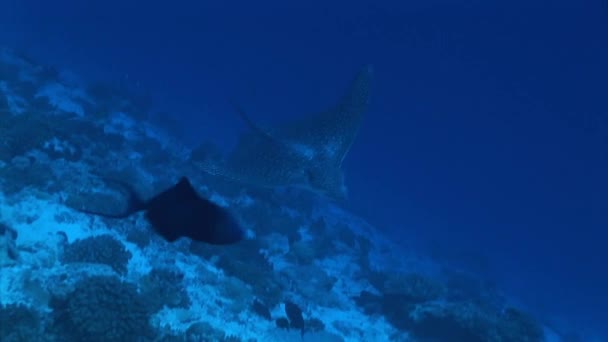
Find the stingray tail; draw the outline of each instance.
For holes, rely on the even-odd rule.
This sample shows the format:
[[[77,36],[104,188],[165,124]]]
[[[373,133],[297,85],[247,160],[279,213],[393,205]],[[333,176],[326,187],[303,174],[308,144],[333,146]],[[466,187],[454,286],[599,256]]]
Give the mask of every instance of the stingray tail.
[[[274,136],[253,121],[245,111],[238,103],[231,99],[231,104],[234,108],[239,117],[241,118],[251,131],[255,133],[260,137],[268,140],[272,142],[281,144],[282,142]]]

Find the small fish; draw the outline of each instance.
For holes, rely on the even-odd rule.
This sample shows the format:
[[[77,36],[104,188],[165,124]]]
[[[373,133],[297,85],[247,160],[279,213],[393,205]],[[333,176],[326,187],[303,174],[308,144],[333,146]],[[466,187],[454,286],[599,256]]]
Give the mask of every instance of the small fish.
[[[146,201],[141,199],[131,185],[121,181],[109,179],[103,179],[107,182],[114,182],[122,186],[128,192],[128,205],[125,211],[115,214],[105,213],[84,209],[76,209],[81,212],[104,217],[121,219],[128,217],[137,212],[144,211],[144,215],[154,230],[166,240],[172,242],[181,237],[187,237],[193,240],[216,245],[223,245],[237,243],[245,237],[245,233],[236,220],[227,210],[208,200],[201,197],[192,186],[188,178],[182,177],[177,184]]]

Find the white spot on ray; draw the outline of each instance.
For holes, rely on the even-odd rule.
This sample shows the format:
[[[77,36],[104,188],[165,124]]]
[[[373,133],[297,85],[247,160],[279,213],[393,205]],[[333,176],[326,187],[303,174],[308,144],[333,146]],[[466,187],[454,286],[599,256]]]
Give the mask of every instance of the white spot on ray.
[[[333,142],[324,146],[324,151],[327,157],[331,159],[333,159],[337,156],[340,146],[338,143],[334,142]]]
[[[315,149],[308,145],[304,144],[297,143],[293,143],[291,144],[290,144],[293,149],[294,150],[308,160],[312,160],[316,155],[317,154],[315,150]]]

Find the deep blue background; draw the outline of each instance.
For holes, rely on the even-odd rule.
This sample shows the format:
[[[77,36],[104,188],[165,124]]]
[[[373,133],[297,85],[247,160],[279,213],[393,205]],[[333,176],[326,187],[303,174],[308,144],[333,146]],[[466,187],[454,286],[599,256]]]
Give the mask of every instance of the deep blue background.
[[[469,264],[490,265],[482,270],[541,311],[570,313],[597,326],[607,323],[608,251],[608,7],[604,1],[516,1],[488,5],[486,1],[415,1],[348,1],[293,3],[285,1],[250,2],[246,1],[96,1],[60,0],[52,1],[1,0],[0,23],[2,43],[34,53],[41,61],[67,66],[90,77],[127,81],[152,91],[157,101],[182,123],[190,141],[212,140],[227,147],[234,143],[240,124],[226,101],[236,97],[258,122],[271,122],[324,109],[339,97],[360,66],[372,62],[375,68],[372,104],[359,137],[346,162],[351,208],[403,242],[415,239],[432,250],[435,256]]]

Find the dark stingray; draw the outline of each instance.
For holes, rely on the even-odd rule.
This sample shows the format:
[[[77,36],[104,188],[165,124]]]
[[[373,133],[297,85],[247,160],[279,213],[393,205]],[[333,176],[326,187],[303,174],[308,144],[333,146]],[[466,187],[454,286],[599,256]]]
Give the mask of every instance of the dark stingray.
[[[227,210],[208,200],[201,197],[192,186],[188,178],[182,177],[177,184],[146,201],[141,199],[130,185],[121,181],[104,179],[106,181],[114,182],[122,186],[128,193],[128,205],[125,211],[117,214],[105,213],[84,209],[77,209],[81,212],[111,218],[125,218],[139,211],[145,211],[145,216],[155,231],[167,241],[172,242],[181,237],[187,237],[193,240],[218,245],[230,244],[235,243],[243,239],[245,234],[235,219]]]

